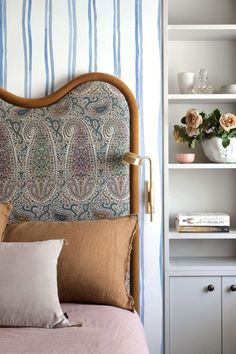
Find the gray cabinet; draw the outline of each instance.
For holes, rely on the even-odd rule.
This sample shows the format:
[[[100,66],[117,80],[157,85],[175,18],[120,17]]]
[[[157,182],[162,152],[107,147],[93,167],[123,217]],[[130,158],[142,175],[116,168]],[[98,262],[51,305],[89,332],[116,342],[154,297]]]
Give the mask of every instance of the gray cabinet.
[[[170,354],[221,354],[221,277],[170,277]]]
[[[170,296],[169,301],[169,354],[236,354],[236,276],[175,276],[169,278],[169,292]]]
[[[223,354],[236,354],[236,277],[223,277],[222,280],[222,325],[223,347]]]

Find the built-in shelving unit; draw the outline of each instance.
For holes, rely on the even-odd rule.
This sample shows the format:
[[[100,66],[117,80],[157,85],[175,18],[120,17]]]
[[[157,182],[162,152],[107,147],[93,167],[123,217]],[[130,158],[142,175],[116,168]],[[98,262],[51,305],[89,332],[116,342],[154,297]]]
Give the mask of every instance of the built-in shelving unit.
[[[209,267],[214,268],[218,267],[219,271],[227,269],[228,270],[232,270],[232,266],[236,271],[236,257],[170,257],[170,268],[174,270],[179,270],[179,267],[180,268],[187,271],[192,270],[193,267],[195,271],[201,270],[205,270],[203,269],[207,268],[207,272],[209,272]]]
[[[221,163],[223,164],[205,163],[197,163],[185,164],[175,163],[171,163],[168,165],[169,169],[178,170],[189,170],[187,169],[193,170],[197,169],[201,170],[202,169],[219,170],[224,169],[222,170],[229,169],[236,169],[236,164],[232,163],[233,164],[227,164]]]
[[[169,232],[169,240],[199,240],[205,240],[210,239],[208,240],[223,239],[236,240],[236,229],[231,229],[229,233],[183,233],[179,233],[172,229]]]
[[[164,184],[165,204],[164,208],[165,280],[165,354],[235,354],[236,342],[235,334],[230,332],[231,328],[236,328],[236,292],[231,291],[232,282],[236,282],[236,163],[230,164],[211,163],[205,156],[200,143],[193,152],[186,145],[176,143],[173,136],[173,125],[178,124],[189,108],[195,108],[200,111],[210,112],[217,107],[224,113],[236,113],[236,94],[222,94],[222,85],[236,83],[236,0],[165,0],[163,4],[163,30],[164,55],[163,59],[164,83]],[[175,217],[178,212],[191,212],[189,211],[225,212],[231,215],[231,229],[229,233],[179,233],[175,231]],[[208,70],[209,82],[214,88],[214,94],[180,94],[177,79],[178,72],[198,72],[203,67]],[[175,153],[194,152],[197,155],[193,164],[179,164],[176,160]],[[213,284],[213,290],[207,290]],[[214,327],[210,318],[214,319]]]
[[[209,94],[203,95],[183,94],[170,94],[169,93],[168,98],[169,103],[180,104],[194,104],[198,103],[202,104],[215,103],[213,104],[226,103],[235,103],[236,101],[236,94]]]
[[[227,41],[236,39],[236,25],[168,25],[169,39],[171,41]]]

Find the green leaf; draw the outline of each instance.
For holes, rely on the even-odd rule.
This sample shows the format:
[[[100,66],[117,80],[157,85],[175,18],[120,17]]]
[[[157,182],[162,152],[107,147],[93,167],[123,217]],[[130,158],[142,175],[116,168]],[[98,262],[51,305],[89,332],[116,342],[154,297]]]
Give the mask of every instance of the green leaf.
[[[200,133],[196,136],[196,140],[201,141],[203,137],[202,132]]]
[[[228,136],[227,132],[224,132],[221,136],[222,139],[227,139],[228,137]]]
[[[214,115],[218,121],[221,116],[220,110],[218,108],[213,111]]]
[[[218,131],[218,134],[221,135],[224,133],[224,129],[222,128],[221,127]]]
[[[174,125],[174,130],[178,131],[176,132],[181,132],[182,130],[180,126],[178,125]]]
[[[189,147],[192,149],[194,149],[196,145],[196,139],[193,139],[193,140],[189,142]]]
[[[183,124],[186,124],[186,117],[183,117],[181,120],[182,125]]]
[[[198,113],[201,115],[204,120],[206,116],[206,114],[207,113],[203,112]]]
[[[209,123],[208,119],[206,119],[202,121],[204,122],[201,124],[201,127],[203,128],[207,127]]]
[[[236,129],[232,129],[230,132],[229,134],[228,132],[228,137],[231,138],[236,137]]]
[[[222,144],[225,149],[230,143],[230,139],[226,138],[222,140]]]

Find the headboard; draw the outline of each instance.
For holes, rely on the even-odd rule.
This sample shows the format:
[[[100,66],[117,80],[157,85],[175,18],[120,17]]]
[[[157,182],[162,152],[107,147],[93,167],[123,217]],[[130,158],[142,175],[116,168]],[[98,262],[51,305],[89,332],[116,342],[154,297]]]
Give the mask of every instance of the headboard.
[[[138,153],[138,111],[135,99],[128,87],[120,80],[110,75],[102,73],[92,73],[79,76],[49,96],[36,99],[29,99],[16,96],[0,88],[0,201],[12,201],[14,208],[10,222],[19,222],[27,220],[74,220],[108,218],[113,218],[138,212],[138,170],[122,162],[122,155],[127,151]],[[139,246],[137,233],[134,242],[131,265],[131,290],[137,309],[139,308],[139,276],[138,272]]]

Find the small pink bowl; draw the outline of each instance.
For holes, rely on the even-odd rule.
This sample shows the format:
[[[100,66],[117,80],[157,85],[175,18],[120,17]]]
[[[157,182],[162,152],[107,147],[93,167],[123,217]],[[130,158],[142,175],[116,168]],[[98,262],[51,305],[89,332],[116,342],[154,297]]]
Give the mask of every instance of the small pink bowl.
[[[195,154],[193,153],[179,153],[181,154],[176,154],[176,160],[180,163],[191,163],[193,162],[195,158]]]

